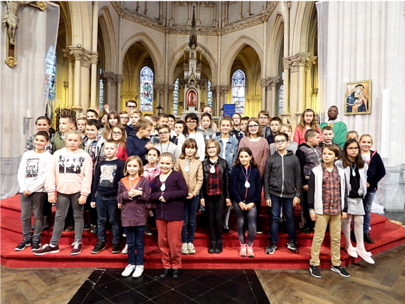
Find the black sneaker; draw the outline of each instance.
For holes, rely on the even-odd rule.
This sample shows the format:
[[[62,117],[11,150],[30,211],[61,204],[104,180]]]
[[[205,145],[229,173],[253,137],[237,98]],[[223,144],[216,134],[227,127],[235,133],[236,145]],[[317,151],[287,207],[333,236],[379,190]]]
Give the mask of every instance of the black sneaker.
[[[331,269],[331,270],[341,275],[342,276],[347,278],[351,276],[350,275],[344,268],[345,267],[339,266],[333,266],[332,264]]]
[[[32,246],[31,252],[32,251],[36,251],[41,249],[41,245],[40,241],[33,241]]]
[[[97,226],[93,228],[90,232],[95,235],[99,234],[98,233],[98,229]]]
[[[146,226],[144,233],[146,235],[153,235],[153,232],[152,232],[150,227],[148,226]]]
[[[266,248],[265,253],[268,254],[273,254],[277,248],[277,245],[274,243],[270,243],[270,245]]]
[[[27,246],[31,246],[31,241],[29,240],[23,240],[15,249],[15,251],[20,251],[24,250]]]
[[[83,226],[85,227],[83,228],[86,232],[87,231],[92,229],[97,226],[91,223],[89,223]]]
[[[310,265],[310,272],[313,277],[318,278],[322,278],[318,266]]]
[[[121,252],[121,248],[120,244],[113,244],[112,253],[115,254],[116,254]]]
[[[286,245],[289,250],[294,253],[298,253],[297,245],[296,242],[288,242],[287,245]]]
[[[105,243],[101,241],[97,241],[97,242],[94,248],[91,252],[92,254],[96,254],[100,252],[105,249]]]

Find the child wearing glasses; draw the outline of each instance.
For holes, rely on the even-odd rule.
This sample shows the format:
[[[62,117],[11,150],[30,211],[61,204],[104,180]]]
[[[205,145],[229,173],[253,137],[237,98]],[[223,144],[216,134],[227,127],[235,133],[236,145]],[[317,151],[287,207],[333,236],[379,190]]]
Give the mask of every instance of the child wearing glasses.
[[[116,143],[118,147],[116,157],[121,160],[125,162],[127,160],[128,156],[126,148],[126,141],[127,137],[126,135],[125,128],[126,127],[121,124],[115,125],[112,131],[112,138]]]
[[[172,154],[175,160],[180,156],[180,148],[176,145],[174,143],[170,142],[170,128],[167,124],[163,124],[159,126],[158,135],[159,135],[160,143],[158,143],[154,144],[154,148],[156,148],[161,153],[168,152]]]
[[[197,144],[198,150],[198,157],[201,162],[205,159],[205,141],[203,133],[199,132],[198,129],[199,121],[198,116],[194,113],[190,113],[186,115],[185,119],[186,123],[186,127],[185,138],[179,138],[178,143],[178,147],[182,147],[184,142],[186,138],[191,138],[195,140]]]
[[[294,152],[292,153],[295,154],[298,148],[298,144],[291,139],[292,131],[292,126],[289,124],[282,124],[280,128],[280,132],[283,133],[287,134],[287,135],[289,139],[289,143],[286,150]],[[277,150],[277,149],[273,142],[270,146],[270,155],[273,155]]]
[[[298,253],[296,239],[294,213],[294,207],[300,203],[300,197],[302,185],[300,164],[298,158],[292,152],[287,150],[289,142],[288,135],[284,133],[278,133],[275,137],[275,145],[278,151],[267,159],[264,177],[264,193],[267,205],[271,208],[270,237],[270,244],[266,249],[265,253],[272,255],[277,248],[278,237],[277,236],[281,211],[281,206],[286,219],[288,238],[287,248],[294,253]]]

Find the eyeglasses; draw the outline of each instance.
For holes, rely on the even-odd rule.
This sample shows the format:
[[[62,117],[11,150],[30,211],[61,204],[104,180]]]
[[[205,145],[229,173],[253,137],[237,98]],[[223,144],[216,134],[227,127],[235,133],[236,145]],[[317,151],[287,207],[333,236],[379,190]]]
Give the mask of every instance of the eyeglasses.
[[[286,140],[284,139],[282,140],[276,141],[273,143],[278,144],[282,144],[286,143]]]
[[[168,131],[164,132],[160,132],[157,134],[161,135],[165,135],[169,133]]]
[[[266,117],[259,117],[259,119],[265,120],[263,119],[268,119],[267,115]]]
[[[216,147],[218,146],[216,146],[211,146],[206,148],[209,150],[218,148]]]
[[[112,132],[113,135],[119,135],[123,134],[123,132]]]
[[[190,124],[196,124],[196,121],[194,120],[192,121],[188,121],[185,123]]]
[[[134,105],[129,105],[125,107],[129,108],[136,108],[136,106]]]
[[[249,125],[248,127],[253,129],[254,128],[258,128],[259,125]]]

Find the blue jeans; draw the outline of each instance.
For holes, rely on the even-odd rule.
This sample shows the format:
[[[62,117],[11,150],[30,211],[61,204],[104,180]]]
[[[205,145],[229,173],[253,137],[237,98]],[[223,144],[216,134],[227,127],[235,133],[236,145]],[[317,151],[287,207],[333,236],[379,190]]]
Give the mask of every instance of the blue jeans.
[[[193,243],[196,226],[196,214],[198,209],[199,203],[199,195],[197,195],[197,196],[191,199],[186,199],[184,203],[184,219],[182,231],[181,233],[182,243]]]
[[[144,237],[145,225],[141,226],[137,226],[123,227],[125,232],[127,241],[128,249],[128,264],[137,265],[144,265]],[[136,248],[136,256],[135,253],[135,246]]]
[[[278,232],[279,222],[280,218],[281,206],[283,207],[283,211],[285,215],[289,242],[296,242],[295,222],[294,215],[293,198],[285,198],[270,194],[272,204],[271,209],[270,233],[269,237],[270,243],[274,243],[277,244],[278,238],[277,234]]]
[[[375,197],[376,191],[367,191],[367,193],[363,201],[365,213],[364,217],[363,230],[364,233],[369,233],[370,224],[371,214],[372,204]]]
[[[120,244],[120,226],[119,211],[116,198],[110,198],[104,197],[98,194],[95,198],[96,202],[96,207],[98,216],[97,223],[98,232],[97,236],[99,241],[106,243],[106,229],[107,217],[108,215],[108,220],[112,227],[112,232],[113,236],[112,243],[115,244]]]

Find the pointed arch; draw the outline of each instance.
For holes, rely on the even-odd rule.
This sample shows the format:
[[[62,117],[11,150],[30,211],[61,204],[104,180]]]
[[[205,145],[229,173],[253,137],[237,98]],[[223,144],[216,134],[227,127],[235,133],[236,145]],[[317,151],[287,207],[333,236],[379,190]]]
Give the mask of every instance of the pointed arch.
[[[108,7],[104,6],[99,11],[99,25],[100,27],[104,45],[105,71],[115,71],[117,66],[117,62],[116,58],[118,58],[117,53],[116,41],[113,23],[112,20],[109,9]]]
[[[309,52],[309,36],[311,24],[312,17],[314,13],[316,14],[315,2],[298,2],[298,6],[297,11],[295,18],[293,34],[293,40],[296,42],[291,44],[293,48],[291,54],[304,53]]]
[[[271,53],[267,55],[269,59],[268,61],[270,68],[269,75],[273,76],[278,75],[280,62],[282,59],[280,55],[283,48],[284,36],[284,21],[282,15],[278,14],[275,19],[272,29],[269,44],[275,47],[269,48]]]

